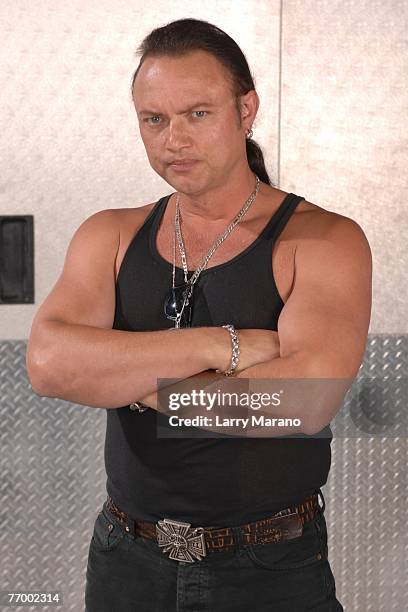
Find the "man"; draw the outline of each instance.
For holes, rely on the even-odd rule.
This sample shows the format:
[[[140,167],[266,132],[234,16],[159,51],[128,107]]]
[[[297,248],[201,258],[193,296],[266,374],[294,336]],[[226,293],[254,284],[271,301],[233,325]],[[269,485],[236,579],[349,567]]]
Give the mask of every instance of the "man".
[[[164,390],[173,388],[169,380],[219,382],[223,380],[354,379],[363,358],[371,309],[371,252],[362,229],[351,219],[325,210],[299,197],[271,186],[259,147],[252,141],[252,127],[260,103],[242,50],[227,34],[205,21],[180,20],[153,31],[141,44],[142,57],[131,87],[142,137],[151,167],[176,190],[171,195],[141,207],[100,211],[87,219],[73,234],[61,276],[34,318],[26,361],[33,389],[38,394],[107,409],[105,456],[108,498],[96,520],[88,558],[86,598],[87,612],[198,610],[264,611],[341,610],[329,562],[324,507],[317,502],[330,467],[330,437],[316,437],[331,421],[340,403],[315,402],[296,405],[302,428],[290,425],[265,437],[221,436],[164,438],[157,435],[157,410],[166,412],[157,396],[158,380],[165,380]],[[285,410],[268,407],[264,413],[281,416]]]

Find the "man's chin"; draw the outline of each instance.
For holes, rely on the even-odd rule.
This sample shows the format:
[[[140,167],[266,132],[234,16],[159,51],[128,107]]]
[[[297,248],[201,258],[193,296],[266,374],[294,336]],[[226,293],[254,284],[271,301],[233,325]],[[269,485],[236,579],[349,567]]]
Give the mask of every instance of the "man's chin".
[[[167,183],[177,191],[187,194],[191,195],[198,192],[201,192],[204,186],[199,179],[184,175],[176,176],[171,172],[158,173]]]

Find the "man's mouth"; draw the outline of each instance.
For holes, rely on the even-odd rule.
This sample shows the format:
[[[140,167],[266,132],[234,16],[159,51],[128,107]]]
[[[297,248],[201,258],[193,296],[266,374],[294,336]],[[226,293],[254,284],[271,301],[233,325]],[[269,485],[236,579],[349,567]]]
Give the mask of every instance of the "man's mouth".
[[[181,171],[184,170],[188,170],[192,168],[197,162],[199,160],[190,159],[184,158],[186,159],[174,160],[168,164],[172,169]]]

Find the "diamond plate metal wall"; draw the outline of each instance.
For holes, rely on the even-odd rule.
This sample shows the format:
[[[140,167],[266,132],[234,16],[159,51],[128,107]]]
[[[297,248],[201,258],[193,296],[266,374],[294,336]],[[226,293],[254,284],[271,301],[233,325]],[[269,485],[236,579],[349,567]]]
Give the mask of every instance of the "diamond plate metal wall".
[[[1,589],[63,591],[64,604],[60,610],[77,612],[84,609],[85,574],[88,549],[95,517],[105,498],[105,478],[103,451],[106,418],[104,410],[82,406],[59,400],[39,397],[33,393],[27,378],[25,364],[26,343],[22,341],[0,341],[0,385],[1,395],[0,516],[1,520],[0,547]],[[395,434],[384,416],[401,396],[401,412],[406,411],[406,385],[408,362],[408,336],[380,336],[369,336],[364,363],[356,383],[375,380],[383,390],[379,408],[374,417],[380,429],[367,434],[367,424],[348,418],[340,436],[333,425],[332,466],[327,485],[323,489],[326,501],[330,559],[335,577],[339,599],[347,612],[401,612],[406,609],[408,542],[406,533],[407,471],[408,450],[406,428],[398,427]],[[359,402],[370,401],[370,394],[357,392],[343,408],[351,414],[357,398]],[[395,385],[387,384],[387,378],[398,377]],[[56,608],[44,605],[43,610]],[[20,608],[38,610],[33,607]]]
[[[87,552],[96,512],[105,497],[104,483],[103,446],[106,416],[104,411],[48,398],[41,398],[33,393],[27,378],[25,363],[26,342],[21,341],[0,342],[0,368],[1,414],[0,439],[1,448],[0,471],[0,507],[1,525],[0,546],[1,590],[63,591],[64,606],[58,608],[47,606],[39,609],[79,611],[84,609],[83,598]],[[21,607],[22,610],[38,610],[38,607]]]

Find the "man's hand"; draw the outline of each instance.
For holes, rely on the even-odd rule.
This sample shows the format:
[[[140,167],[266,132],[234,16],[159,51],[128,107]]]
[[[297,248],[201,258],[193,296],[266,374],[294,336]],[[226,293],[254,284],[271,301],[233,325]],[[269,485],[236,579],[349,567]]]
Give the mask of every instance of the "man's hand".
[[[203,383],[212,384],[217,381],[224,380],[226,378],[223,374],[217,373],[213,370],[207,370],[188,378],[168,386],[166,392],[171,393],[172,386],[177,393],[188,392],[195,386],[203,389],[206,388]],[[161,410],[158,401],[158,392],[153,392],[140,400],[140,402],[149,407],[167,414],[168,410],[167,408]]]

